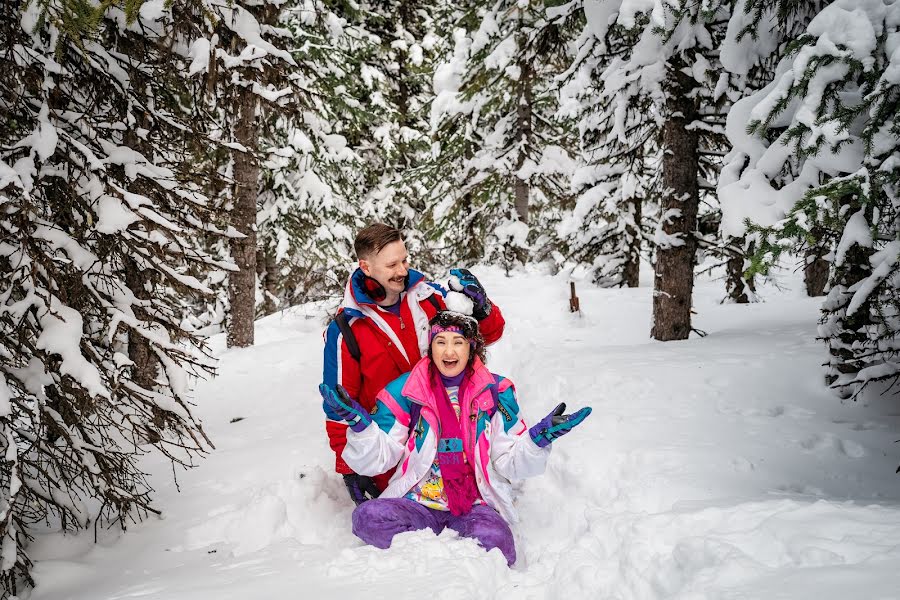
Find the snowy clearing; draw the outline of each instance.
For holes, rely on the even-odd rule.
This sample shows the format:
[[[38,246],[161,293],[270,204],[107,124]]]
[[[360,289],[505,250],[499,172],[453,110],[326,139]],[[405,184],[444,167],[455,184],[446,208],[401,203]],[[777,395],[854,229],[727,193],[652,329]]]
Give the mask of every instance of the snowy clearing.
[[[148,460],[163,518],[152,518],[122,534],[114,530],[77,534],[40,533],[32,547],[37,585],[32,600],[334,598],[363,593],[368,598],[466,598],[795,599],[900,598],[900,476],[893,475],[900,455],[900,408],[885,399],[842,403],[822,386],[823,347],[815,341],[819,300],[804,297],[800,277],[783,271],[777,284],[763,287],[764,304],[721,305],[722,282],[701,281],[695,289],[695,325],[710,335],[664,344],[649,339],[652,291],[648,281],[639,289],[606,290],[578,284],[583,316],[569,314],[567,280],[534,273],[506,277],[498,269],[475,270],[507,318],[506,336],[490,350],[488,367],[513,379],[532,423],[563,399],[572,407],[592,405],[595,413],[578,431],[557,443],[546,475],[523,483],[517,505],[523,521],[515,529],[519,562],[509,570],[499,551],[488,552],[448,531],[437,537],[429,531],[401,535],[387,552],[364,546],[348,530],[352,505],[331,464],[316,387],[321,375],[323,307],[298,307],[258,322],[255,348],[225,351],[223,338],[213,340],[221,360],[218,378],[197,388],[197,411],[217,448],[197,469],[177,475],[181,491],[176,491],[168,464]]]

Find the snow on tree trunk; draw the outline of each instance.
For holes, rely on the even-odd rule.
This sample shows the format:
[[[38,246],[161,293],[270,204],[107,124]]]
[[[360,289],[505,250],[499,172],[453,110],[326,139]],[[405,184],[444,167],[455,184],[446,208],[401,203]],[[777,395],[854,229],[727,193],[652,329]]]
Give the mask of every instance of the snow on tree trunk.
[[[663,341],[688,339],[691,329],[691,312],[694,262],[696,248],[693,233],[696,229],[699,194],[697,181],[698,165],[698,134],[687,127],[698,117],[697,103],[689,94],[695,82],[681,70],[684,65],[682,60],[675,58],[669,62],[670,72],[667,91],[667,119],[663,129],[663,150],[660,230],[657,234],[657,245],[653,307],[653,325],[650,337]]]
[[[232,272],[229,277],[229,294],[230,310],[227,333],[227,347],[244,347],[254,345],[254,333],[256,278],[256,228],[257,198],[259,182],[259,168],[254,154],[258,143],[258,128],[256,120],[257,96],[247,89],[240,89],[236,95],[235,109],[237,120],[234,126],[234,140],[244,148],[232,151],[234,180],[233,205],[230,212],[232,227],[244,236],[230,241],[232,259],[238,268],[238,272]]]
[[[533,72],[530,64],[521,59],[518,64],[519,74],[516,88],[518,101],[516,115],[516,133],[520,146],[515,166],[517,172],[523,167],[528,157],[527,148],[533,144],[532,113],[533,96],[532,91],[532,84]],[[520,221],[526,224],[529,222],[529,198],[530,192],[528,182],[517,175],[515,181],[515,210]],[[519,44],[524,45],[526,41],[523,35],[519,35]]]
[[[745,278],[745,272],[748,266],[748,262],[743,255],[734,255],[729,258],[726,265],[726,289],[730,300],[735,303],[742,304],[750,303],[754,296],[755,286],[751,277],[749,281]]]

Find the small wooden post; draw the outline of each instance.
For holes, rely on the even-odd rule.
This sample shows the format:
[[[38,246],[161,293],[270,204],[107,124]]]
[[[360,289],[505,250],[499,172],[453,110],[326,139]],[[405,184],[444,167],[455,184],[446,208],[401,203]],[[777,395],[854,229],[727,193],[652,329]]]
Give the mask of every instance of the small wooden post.
[[[575,283],[570,281],[570,312],[580,312],[579,298],[577,296],[575,290]]]

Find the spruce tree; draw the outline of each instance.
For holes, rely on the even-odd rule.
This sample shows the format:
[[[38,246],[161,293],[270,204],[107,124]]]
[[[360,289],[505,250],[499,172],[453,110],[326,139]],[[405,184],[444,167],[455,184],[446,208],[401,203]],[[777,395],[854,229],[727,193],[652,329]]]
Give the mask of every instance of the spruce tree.
[[[0,123],[0,276],[3,280],[0,295],[0,444],[2,448],[0,532],[0,579],[6,594],[16,594],[31,582],[27,543],[31,525],[42,520],[72,531],[98,521],[126,525],[158,511],[138,459],[157,450],[176,464],[188,466],[211,446],[191,410],[191,379],[212,371],[214,365],[201,340],[182,327],[180,295],[210,292],[200,281],[209,270],[234,269],[230,263],[205,253],[198,240],[202,235],[220,235],[202,185],[190,167],[190,149],[199,134],[184,107],[186,58],[176,53],[186,45],[163,43],[180,37],[186,24],[173,16],[189,7],[130,4],[127,9],[76,2],[46,3],[29,1],[9,3],[1,18],[0,39],[7,52],[0,61],[0,109],[6,117]]]
[[[353,235],[361,221],[360,200],[365,188],[365,165],[347,138],[356,130],[357,120],[368,116],[354,90],[359,80],[358,65],[353,61],[352,48],[366,34],[345,17],[353,9],[340,4],[333,7],[318,2],[286,7],[281,22],[290,33],[291,53],[302,75],[302,87],[306,92],[289,111],[269,111],[262,133],[261,149],[265,153],[257,218],[259,237],[258,267],[260,290],[257,312],[270,313],[276,308],[342,293],[351,260]]]
[[[567,34],[578,51],[576,60],[562,77],[567,81],[562,89],[561,112],[578,123],[580,144],[579,165],[572,179],[573,199],[565,209],[565,216],[557,228],[564,264],[571,262],[590,271],[594,282],[602,286],[638,286],[641,252],[654,231],[652,190],[657,186],[656,168],[659,158],[654,119],[646,102],[640,99],[625,107],[629,128],[627,136],[610,135],[615,123],[623,115],[615,112],[622,107],[604,93],[604,74],[614,58],[636,42],[637,32],[618,31],[619,37],[609,36],[602,40],[595,36],[584,20],[584,7],[578,3],[571,3],[550,14]]]
[[[558,207],[569,196],[569,180],[574,167],[572,125],[558,119],[558,90],[554,78],[570,61],[559,25],[546,19],[544,1],[516,2],[500,0],[478,12],[478,28],[470,34],[460,27],[454,32],[455,44],[453,56],[437,68],[435,75],[436,98],[432,106],[433,158],[421,172],[428,184],[433,204],[430,213],[439,242],[453,258],[467,262],[482,260],[499,262],[507,267],[550,257],[544,253],[550,248],[548,232],[560,217]]]
[[[818,244],[832,249],[830,289],[824,302],[819,333],[828,348],[829,358],[826,380],[842,397],[855,397],[872,382],[895,382],[900,375],[897,358],[898,318],[898,182],[900,159],[900,130],[896,121],[900,100],[900,64],[891,43],[900,26],[893,3],[880,0],[851,1],[838,0],[826,6],[810,20],[778,66],[773,82],[737,105],[733,114],[737,122],[728,132],[736,148],[730,181],[721,187],[729,227],[737,231],[747,224],[759,248],[753,267],[764,273],[787,251],[802,254]],[[766,5],[771,14],[791,15],[792,2],[773,2]],[[750,124],[746,132],[738,128],[740,121]]]
[[[660,206],[655,237],[655,277],[652,337],[661,340],[686,339],[691,330],[691,308],[700,200],[703,189],[712,186],[717,173],[716,159],[706,160],[716,146],[705,138],[722,134],[716,127],[728,82],[720,70],[718,52],[733,3],[726,0],[701,3],[665,3],[649,5],[611,0],[585,3],[586,25],[578,57],[596,56],[593,80],[604,82],[597,88],[596,117],[591,124],[602,147],[597,162],[614,165],[608,175],[614,182],[626,165],[637,180],[649,186],[638,197],[654,197]],[[655,181],[640,174],[655,169],[660,175]],[[657,160],[649,168],[639,160]]]

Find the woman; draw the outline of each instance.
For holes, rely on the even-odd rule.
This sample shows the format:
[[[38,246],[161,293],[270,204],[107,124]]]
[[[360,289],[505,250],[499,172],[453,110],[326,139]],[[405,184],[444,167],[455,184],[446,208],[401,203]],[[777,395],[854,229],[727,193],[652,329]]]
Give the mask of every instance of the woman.
[[[356,473],[373,476],[398,467],[381,497],[359,504],[352,516],[353,532],[364,541],[379,548],[388,548],[395,534],[429,528],[438,533],[448,526],[464,537],[476,538],[485,549],[499,548],[511,566],[515,561],[514,537],[507,523],[517,521],[509,481],[542,474],[553,442],[584,420],[592,410],[588,407],[566,416],[564,403],[531,429],[521,419],[513,385],[508,379],[491,374],[485,366],[484,343],[475,320],[458,312],[441,311],[430,321],[429,352],[410,371],[392,382],[378,394],[374,412],[370,415],[340,387],[319,386],[326,407],[350,423],[342,458]]]

